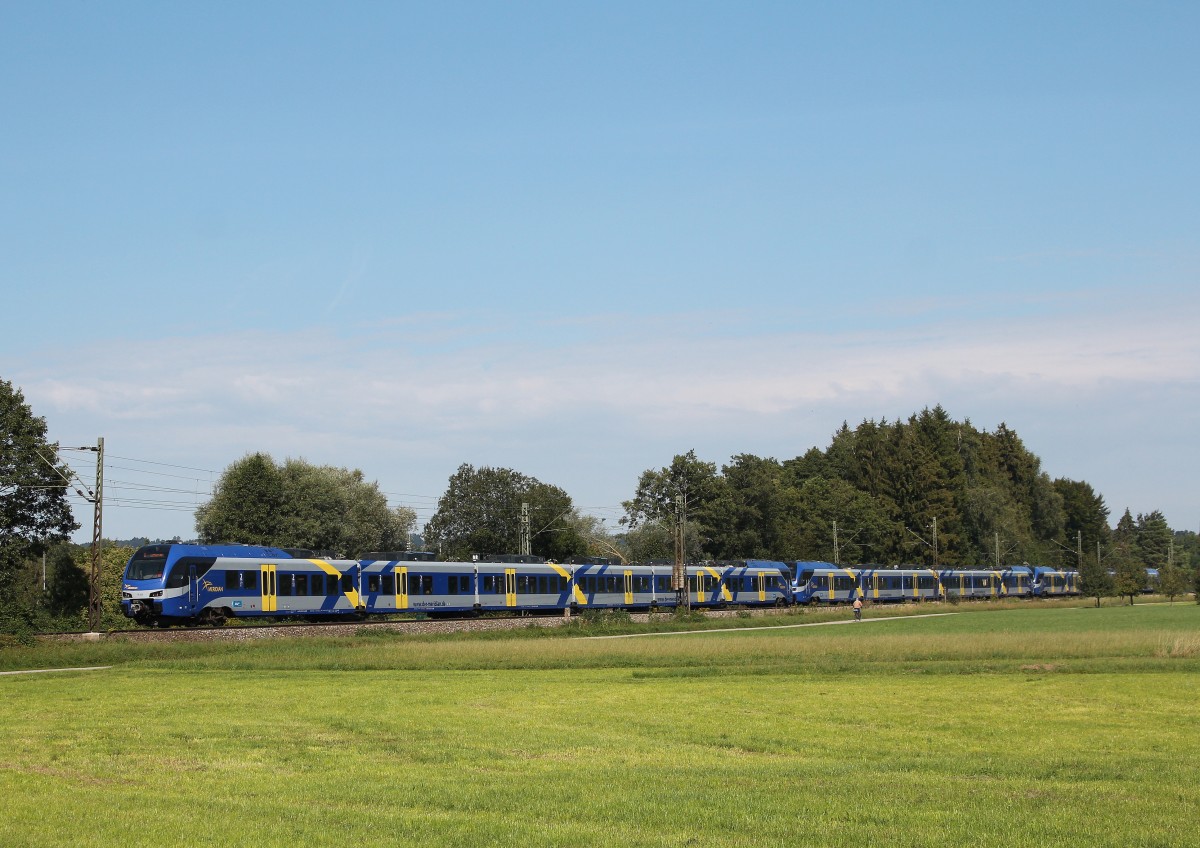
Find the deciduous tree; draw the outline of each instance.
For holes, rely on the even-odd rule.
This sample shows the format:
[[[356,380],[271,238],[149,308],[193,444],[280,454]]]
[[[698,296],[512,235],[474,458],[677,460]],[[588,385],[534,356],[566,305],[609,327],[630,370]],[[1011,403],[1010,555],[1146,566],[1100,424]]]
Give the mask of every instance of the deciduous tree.
[[[1172,604],[1175,597],[1186,594],[1189,590],[1189,574],[1179,567],[1170,563],[1159,570],[1159,578],[1158,593],[1167,596]]]
[[[415,513],[407,507],[390,508],[376,482],[367,482],[361,470],[312,465],[300,459],[290,459],[279,467],[268,454],[253,453],[230,465],[219,480],[211,500],[196,511],[196,526],[202,543],[229,542],[322,550],[350,556],[370,551],[407,549],[409,533],[415,522]]]
[[[549,559],[560,560],[587,552],[588,544],[567,519],[575,512],[571,499],[564,490],[508,468],[479,467],[463,464],[449,479],[447,490],[439,500],[437,511],[425,527],[425,542],[450,560],[468,559],[472,554],[510,554],[519,552],[521,504],[528,503],[530,508],[531,553]]]
[[[1114,581],[1107,569],[1098,559],[1085,557],[1080,574],[1079,583],[1080,591],[1085,597],[1095,597],[1097,608],[1101,603],[1101,598],[1111,596],[1114,592]]]
[[[46,441],[46,420],[33,414],[21,391],[8,381],[0,380],[0,600],[6,595],[10,580],[26,559],[38,556],[50,543],[63,540],[78,527],[67,500],[64,477],[70,470],[57,459],[57,445]]]

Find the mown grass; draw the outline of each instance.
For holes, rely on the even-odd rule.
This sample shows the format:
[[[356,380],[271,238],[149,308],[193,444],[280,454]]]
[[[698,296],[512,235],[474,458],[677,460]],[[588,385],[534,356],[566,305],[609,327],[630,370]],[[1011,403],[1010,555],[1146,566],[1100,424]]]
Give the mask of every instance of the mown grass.
[[[600,640],[536,635],[411,637],[368,634],[339,640],[309,639],[238,644],[96,645],[27,650],[73,665],[116,664],[110,671],[0,678],[0,845],[510,845],[1074,845],[1193,845],[1200,814],[1198,704],[1200,609],[1193,605],[1098,609],[1040,608],[846,625]]]

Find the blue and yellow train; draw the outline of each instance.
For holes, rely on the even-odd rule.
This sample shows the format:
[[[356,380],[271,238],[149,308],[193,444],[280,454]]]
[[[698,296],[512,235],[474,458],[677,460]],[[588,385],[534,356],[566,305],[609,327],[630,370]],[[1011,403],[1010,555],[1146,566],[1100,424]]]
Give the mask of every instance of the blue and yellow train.
[[[371,553],[355,560],[324,558],[309,551],[242,545],[161,544],[141,547],[130,559],[123,574],[122,613],[143,625],[218,624],[235,617],[277,617],[329,619],[414,612],[461,615],[488,612],[553,612],[610,609],[644,610],[675,607],[678,595],[671,587],[672,566],[668,563],[625,564],[604,560],[585,560],[560,564],[529,557],[505,557],[469,562],[434,562],[432,553],[410,552]],[[696,607],[850,604],[856,597],[875,602],[920,602],[946,599],[1048,597],[1079,594],[1078,573],[1043,567],[1013,566],[1001,569],[947,570],[874,566],[841,567],[830,563],[746,560],[688,564],[685,571],[690,603]]]
[[[536,612],[617,608],[639,610],[675,607],[678,598],[671,586],[671,565],[627,565],[598,560],[553,564],[530,557],[505,557],[502,561],[436,562],[426,553],[373,553],[356,560],[326,559],[309,552],[257,546],[166,544],[141,547],[130,559],[123,576],[121,605],[124,615],[140,623],[161,626],[204,623],[218,625],[234,617],[281,617],[323,619],[416,612],[457,615],[497,611]],[[782,563],[751,560],[687,565],[686,570],[690,603],[698,607],[743,606],[782,606],[792,603],[788,571]]]
[[[1079,594],[1078,572],[1043,567],[1011,566],[1000,569],[970,569],[938,570],[926,568],[896,568],[871,565],[844,567],[824,562],[796,562],[794,566],[793,601],[798,604],[849,604],[857,597],[877,602],[911,602],[934,601],[950,598],[963,599],[1049,597]]]

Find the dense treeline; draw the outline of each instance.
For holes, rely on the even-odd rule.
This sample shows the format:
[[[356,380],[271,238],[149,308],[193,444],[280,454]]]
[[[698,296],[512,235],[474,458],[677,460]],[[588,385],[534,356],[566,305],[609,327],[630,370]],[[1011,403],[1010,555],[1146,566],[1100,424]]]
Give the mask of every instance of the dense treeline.
[[[719,469],[690,452],[675,457],[670,466],[642,473],[633,499],[624,503],[629,545],[634,555],[669,556],[671,539],[664,526],[673,522],[676,495],[686,500],[688,554],[719,559],[754,557],[789,560],[822,560],[846,563],[914,563],[952,567],[1021,562],[1059,564],[1072,568],[1097,555],[1097,544],[1115,559],[1131,558],[1150,567],[1165,567],[1171,555],[1171,532],[1160,512],[1124,517],[1115,532],[1108,529],[1109,510],[1102,496],[1083,480],[1051,479],[1014,431],[1002,424],[992,433],[954,420],[939,406],[899,421],[864,421],[853,429],[843,423],[826,450],[813,449],[798,458],[781,461],[741,453]]]

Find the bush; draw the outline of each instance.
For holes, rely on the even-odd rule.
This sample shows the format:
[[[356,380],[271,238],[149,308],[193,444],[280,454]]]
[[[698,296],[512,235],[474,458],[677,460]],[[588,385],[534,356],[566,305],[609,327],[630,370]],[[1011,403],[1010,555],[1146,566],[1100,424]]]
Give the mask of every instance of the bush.
[[[578,617],[580,624],[585,627],[609,628],[630,626],[633,619],[628,611],[621,609],[590,609],[582,612]]]
[[[0,637],[7,644],[32,645],[38,629],[34,613],[30,610],[22,608],[11,602],[2,602],[0,606]]]

